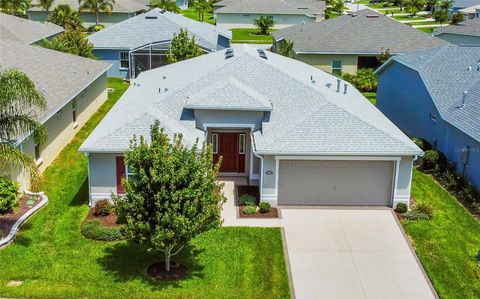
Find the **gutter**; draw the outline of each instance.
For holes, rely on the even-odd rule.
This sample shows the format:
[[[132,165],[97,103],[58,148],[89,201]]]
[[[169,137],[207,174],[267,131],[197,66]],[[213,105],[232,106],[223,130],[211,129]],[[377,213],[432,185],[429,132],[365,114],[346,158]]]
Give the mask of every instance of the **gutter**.
[[[252,130],[251,132],[250,130],[250,135],[252,147],[252,154],[261,160],[260,173],[260,180],[259,193],[260,201],[261,201],[263,193],[263,179],[264,165],[264,161],[263,156],[260,155],[256,152],[255,147],[255,141]]]
[[[260,155],[278,155],[301,156],[423,156],[423,152],[419,151],[411,152],[332,152],[328,153],[322,152],[324,153],[314,152],[285,152],[270,150],[264,150],[255,152]]]

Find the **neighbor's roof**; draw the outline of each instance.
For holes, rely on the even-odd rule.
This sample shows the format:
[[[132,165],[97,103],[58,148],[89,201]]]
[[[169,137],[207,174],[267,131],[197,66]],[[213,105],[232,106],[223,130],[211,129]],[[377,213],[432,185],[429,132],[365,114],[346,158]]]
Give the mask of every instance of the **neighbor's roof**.
[[[0,29],[0,72],[6,69],[15,68],[25,73],[34,82],[35,86],[43,95],[47,103],[47,107],[45,111],[38,113],[39,121],[43,123],[52,116],[67,103],[84,90],[95,80],[101,75],[106,72],[110,65],[106,63],[44,48],[39,46],[29,45],[23,42],[1,26]]]
[[[459,10],[459,12],[466,13],[474,13],[478,10],[480,10],[480,2],[479,4],[468,7],[466,7],[462,9]]]
[[[156,8],[148,12],[115,24],[88,37],[89,42],[93,44],[95,49],[134,49],[151,43],[171,40],[174,34],[186,28],[191,36],[194,36],[197,44],[205,49],[214,50],[221,48],[218,44],[219,35],[231,39],[231,32],[227,30],[222,29],[210,24],[196,21],[183,16]]]
[[[300,15],[314,16],[323,13],[325,9],[325,1],[315,0],[240,0],[236,1],[226,0],[215,4],[215,7],[224,6],[214,11],[215,13],[240,14],[250,13],[253,14],[271,14]]]
[[[480,0],[453,0],[452,7],[453,8],[463,8],[472,6],[480,4]]]
[[[377,54],[388,49],[393,53],[400,53],[425,49],[448,44],[444,41],[428,34],[392,19],[380,13],[366,9],[351,15],[346,15],[316,23],[301,24],[293,26],[280,30],[274,32],[273,35],[276,41],[283,39],[293,41],[294,45],[294,50],[297,54],[302,52],[323,54],[332,53],[357,54]]]
[[[394,56],[377,70],[378,75],[393,62],[398,62],[417,71],[420,75],[430,95],[442,118],[479,142],[480,139],[480,46],[450,46],[440,47],[419,52]],[[466,91],[465,106],[461,108],[464,95]]]
[[[137,0],[115,0],[113,6],[112,12],[117,13],[115,12],[120,12],[127,13],[136,12],[144,10],[148,10],[148,6],[143,3],[145,1]],[[54,0],[51,9],[52,10],[57,6],[61,4],[67,4],[76,10],[78,10],[80,5],[78,0]],[[39,0],[34,0],[31,7],[28,11],[43,11],[44,9],[40,6],[38,6]]]
[[[221,95],[213,95],[213,102],[220,105],[220,110],[225,107],[216,100],[223,98],[229,102],[233,99],[239,101],[237,105],[241,106],[251,102],[252,97],[260,103],[271,103],[272,110],[264,113],[261,130],[253,132],[255,149],[258,154],[343,155],[412,155],[421,154],[420,150],[391,122],[359,92],[351,85],[341,81],[348,86],[347,94],[336,92],[336,77],[304,63],[266,51],[266,59],[261,58],[256,49],[245,45],[233,45],[234,56],[227,59],[226,50],[205,55],[141,73],[134,83],[124,94],[103,120],[81,146],[80,150],[86,152],[122,152],[129,149],[130,140],[134,134],[145,136],[149,141],[149,129],[154,119],[158,119],[169,134],[182,133],[187,144],[192,144],[197,137],[201,142],[205,140],[205,132],[197,128],[193,109],[188,109],[189,99],[197,97],[209,101],[213,85],[236,85],[237,89],[222,89]],[[239,90],[248,90],[248,96],[238,95]]]
[[[451,25],[440,28],[434,31],[434,35],[440,35],[445,33],[452,34],[464,35],[475,36],[480,37],[480,18],[476,18],[474,19],[468,20],[460,23],[456,25]]]
[[[0,25],[4,30],[8,31],[17,38],[26,43],[30,44],[63,32],[63,28],[55,24],[51,23],[44,23],[33,21],[26,19],[7,14],[0,13]],[[1,35],[0,38],[4,38]]]

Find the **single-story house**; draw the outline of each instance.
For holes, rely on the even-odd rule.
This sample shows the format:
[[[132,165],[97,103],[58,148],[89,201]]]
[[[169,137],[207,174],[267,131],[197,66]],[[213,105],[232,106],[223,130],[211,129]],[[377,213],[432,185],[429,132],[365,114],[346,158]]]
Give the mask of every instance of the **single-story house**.
[[[437,37],[446,41],[453,44],[460,45],[480,45],[480,18],[473,19],[469,19],[460,23],[456,25],[452,25],[441,28],[435,30],[433,34]]]
[[[281,29],[297,24],[317,22],[323,20],[326,6],[325,1],[317,0],[224,0],[217,3],[213,4],[214,10],[214,16],[219,27],[228,29],[237,28],[256,28],[254,21],[262,16],[266,16],[274,21],[273,29]]]
[[[157,8],[150,11],[106,28],[88,37],[88,41],[94,45],[94,55],[114,66],[109,70],[108,76],[128,79],[137,77],[140,72],[158,67],[167,64],[166,58],[173,35],[177,33],[182,29],[186,29],[203,51],[207,53],[230,47],[231,32],[207,23],[200,22]]]
[[[107,27],[125,20],[147,11],[149,9],[145,2],[147,1],[137,0],[114,0],[113,9],[111,13],[99,12],[99,23]],[[49,12],[45,11],[41,6],[38,6],[38,0],[33,0],[31,8],[28,11],[28,16],[30,20],[44,22],[48,20],[48,15],[57,6],[61,4],[67,4],[76,10],[79,10],[80,5],[78,0],[54,0],[51,8]],[[84,27],[89,27],[96,24],[96,14],[89,11],[82,11],[80,15],[82,19]]]
[[[5,30],[9,32],[9,34],[14,36],[21,41],[28,44],[33,44],[38,42],[44,39],[51,39],[55,37],[64,31],[63,28],[55,24],[46,22],[47,23],[43,23],[37,22],[22,18],[7,14],[0,13],[0,26]]]
[[[178,7],[182,10],[187,9],[189,4],[189,1],[187,0],[176,0],[176,3]]]
[[[0,71],[13,68],[23,72],[34,82],[35,86],[43,95],[47,103],[45,111],[36,111],[37,118],[47,129],[48,138],[43,146],[36,144],[31,136],[19,136],[14,145],[35,159],[42,172],[55,158],[62,149],[74,136],[82,126],[104,102],[107,98],[107,69],[111,66],[106,63],[44,48],[34,45],[27,44],[38,37],[32,37],[31,27],[24,28],[17,26],[14,33],[0,25]],[[29,179],[25,174],[19,171],[13,171],[12,177],[20,182],[23,188],[29,188]],[[39,23],[40,28],[45,25]],[[42,31],[38,28],[37,33]]]
[[[405,24],[401,23],[375,11],[367,9],[348,15],[344,15],[317,23],[303,24],[290,27],[273,33],[274,42],[273,50],[277,51],[280,45],[284,40],[293,42],[293,50],[295,58],[320,69],[334,74],[349,73],[355,74],[359,68],[377,68],[380,64],[378,58],[379,54],[389,50],[390,54],[396,54],[420,50],[447,44],[446,42]]]
[[[479,4],[468,7],[459,10],[457,11],[461,13],[464,15],[464,19],[469,19],[480,18],[480,1]]]
[[[449,18],[451,18],[453,14],[457,13],[458,12],[462,12],[461,10],[468,8],[473,6],[480,5],[480,0],[453,0],[451,8],[449,10]]]
[[[424,138],[432,144],[434,148],[444,153],[449,161],[453,162],[458,173],[463,175],[475,186],[480,190],[480,47],[451,45],[418,52],[400,55],[392,58],[376,71],[379,77],[377,100],[377,107],[407,135]]]
[[[111,193],[123,193],[121,178],[130,174],[122,155],[128,150],[132,135],[145,136],[148,143],[150,127],[157,118],[169,135],[182,132],[186,145],[192,145],[198,138],[200,143],[211,143],[215,159],[221,156],[220,176],[241,176],[250,184],[259,186],[261,199],[275,205],[351,205],[394,206],[400,202],[409,203],[413,159],[423,152],[360,93],[350,84],[304,63],[276,54],[244,45],[237,46],[141,73],[117,103],[80,147],[80,151],[88,155],[90,205],[103,198],[109,198]]]

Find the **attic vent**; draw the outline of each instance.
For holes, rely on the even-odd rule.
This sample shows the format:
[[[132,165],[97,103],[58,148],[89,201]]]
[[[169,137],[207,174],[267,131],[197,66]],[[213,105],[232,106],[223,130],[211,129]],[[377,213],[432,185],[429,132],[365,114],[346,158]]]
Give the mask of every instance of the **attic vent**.
[[[225,55],[225,59],[228,59],[234,57],[234,52],[232,48],[230,48],[226,50]]]
[[[164,11],[166,10],[162,9],[158,11],[160,12],[159,13],[163,14],[166,12]]]
[[[259,56],[260,57],[266,60],[268,59],[264,50],[261,49],[257,49],[257,52]]]
[[[145,19],[157,19],[157,16],[145,16]]]
[[[369,18],[379,18],[379,15],[367,14],[366,17]]]

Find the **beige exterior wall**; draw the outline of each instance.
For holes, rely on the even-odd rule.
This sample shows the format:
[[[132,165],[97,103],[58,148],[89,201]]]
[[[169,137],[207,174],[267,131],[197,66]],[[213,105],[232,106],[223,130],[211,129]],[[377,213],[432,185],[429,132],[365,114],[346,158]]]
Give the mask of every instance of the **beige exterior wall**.
[[[62,149],[68,144],[78,131],[106,100],[108,96],[107,93],[107,78],[105,73],[85,89],[84,93],[78,95],[64,106],[54,115],[44,123],[47,130],[48,137],[46,142],[41,151],[40,160],[38,160],[39,169],[43,172],[53,161]],[[31,135],[18,146],[23,151],[35,159],[35,144]],[[14,175],[23,186],[28,187],[28,180],[24,174]],[[74,100],[76,101],[77,121],[74,125],[72,109]]]
[[[265,15],[253,14],[230,14],[220,13],[216,15],[217,26],[221,28],[227,29],[238,28],[256,28],[254,21]],[[317,21],[314,17],[309,17],[305,15],[270,15],[273,17],[274,23],[273,29],[280,29],[288,27],[299,24],[303,22],[308,23]],[[317,20],[321,20],[324,17],[320,16]]]
[[[298,60],[306,63],[324,71],[330,73],[332,72],[332,61],[337,60],[342,61],[342,73],[348,73],[355,74],[357,71],[358,55],[344,55],[340,54],[336,55],[326,54],[297,54],[294,58]]]

